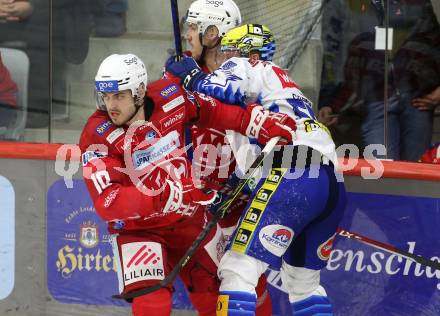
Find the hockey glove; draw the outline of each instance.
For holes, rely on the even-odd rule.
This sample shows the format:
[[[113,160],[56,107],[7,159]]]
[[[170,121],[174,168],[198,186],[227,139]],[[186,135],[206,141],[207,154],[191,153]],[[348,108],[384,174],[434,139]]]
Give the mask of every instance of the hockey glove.
[[[245,116],[244,114],[241,129],[241,133],[252,138],[256,138],[260,144],[265,144],[272,138],[280,136],[283,138],[277,143],[280,145],[284,145],[288,143],[292,143],[295,138],[296,124],[294,120],[286,114],[271,112],[269,110],[265,110],[261,105],[253,105],[247,106]]]
[[[195,60],[191,57],[183,57],[180,61],[176,61],[176,56],[171,56],[167,61],[165,67],[166,71],[177,77],[181,78],[181,84],[188,90],[192,91],[196,90],[197,86],[207,75],[203,73]]]
[[[167,184],[164,194],[169,196],[163,209],[164,213],[176,212],[191,216],[201,206],[207,205],[211,203],[216,199],[217,195],[216,191],[206,192],[199,188],[198,189],[190,178],[183,178],[177,181],[166,180]]]

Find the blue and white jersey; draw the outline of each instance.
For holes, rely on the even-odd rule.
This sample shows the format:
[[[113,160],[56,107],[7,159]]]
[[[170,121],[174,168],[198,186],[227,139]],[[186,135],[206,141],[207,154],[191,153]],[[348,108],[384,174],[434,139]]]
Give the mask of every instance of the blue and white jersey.
[[[296,138],[292,144],[297,145],[303,145],[311,147],[320,152],[329,159],[337,166],[337,159],[335,145],[327,128],[322,124],[318,122],[312,109],[311,103],[302,93],[294,82],[288,76],[285,71],[271,62],[249,60],[251,59],[234,57],[224,62],[220,68],[198,83],[195,90],[214,97],[225,103],[238,104],[243,107],[251,103],[258,103],[268,110],[287,114],[295,120],[297,125]],[[242,145],[250,141],[246,138],[234,132],[228,131],[228,138],[242,170],[244,166],[236,152]]]

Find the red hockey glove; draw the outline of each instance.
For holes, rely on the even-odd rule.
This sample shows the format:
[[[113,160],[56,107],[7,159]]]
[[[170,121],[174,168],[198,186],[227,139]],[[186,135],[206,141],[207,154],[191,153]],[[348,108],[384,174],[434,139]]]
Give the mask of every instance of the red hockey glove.
[[[257,139],[260,144],[266,144],[272,137],[281,136],[282,138],[278,144],[282,145],[293,142],[295,138],[296,122],[286,114],[282,113],[277,113],[266,110],[260,105],[251,105],[246,108],[246,110],[241,127],[242,133],[250,137]]]
[[[217,195],[215,191],[206,192],[199,188],[198,189],[190,178],[183,178],[178,181],[167,180],[167,188],[164,190],[168,192],[168,198],[163,209],[164,213],[174,212],[181,213],[185,215],[191,215],[195,213],[200,206],[207,205],[211,203],[215,200]]]

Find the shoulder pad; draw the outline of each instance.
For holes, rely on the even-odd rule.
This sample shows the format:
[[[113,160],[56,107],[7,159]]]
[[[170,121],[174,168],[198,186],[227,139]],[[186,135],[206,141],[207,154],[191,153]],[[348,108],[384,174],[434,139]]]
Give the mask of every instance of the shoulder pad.
[[[115,141],[124,135],[125,131],[122,127],[115,126],[111,121],[106,112],[100,111],[96,111],[89,119],[86,124],[83,130],[80,141],[80,146],[83,150],[92,145],[104,145],[109,147],[109,151]]]
[[[172,81],[167,79],[162,79],[154,82],[147,86],[147,94],[154,102],[156,110],[157,109],[161,108],[164,112],[168,112],[175,109],[181,105],[185,102],[185,93],[183,89],[179,85]]]

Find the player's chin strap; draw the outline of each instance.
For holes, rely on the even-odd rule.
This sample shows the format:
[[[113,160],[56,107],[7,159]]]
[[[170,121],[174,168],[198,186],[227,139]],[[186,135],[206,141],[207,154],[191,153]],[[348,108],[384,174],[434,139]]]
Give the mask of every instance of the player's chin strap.
[[[126,294],[115,295],[111,296],[116,299],[123,299],[127,300],[144,295],[148,294],[166,286],[171,282],[172,282],[182,269],[188,262],[209,233],[224,216],[227,212],[228,208],[239,198],[240,193],[256,171],[273,149],[281,137],[275,137],[270,140],[256,159],[246,172],[243,178],[239,182],[227,199],[222,204],[212,218],[206,225],[189,248],[170,273],[162,280],[155,285],[130,292]]]

